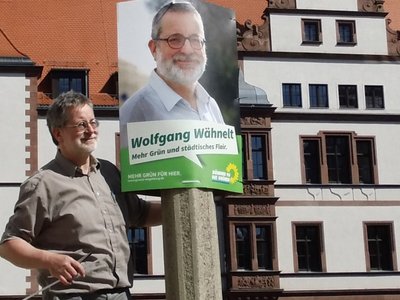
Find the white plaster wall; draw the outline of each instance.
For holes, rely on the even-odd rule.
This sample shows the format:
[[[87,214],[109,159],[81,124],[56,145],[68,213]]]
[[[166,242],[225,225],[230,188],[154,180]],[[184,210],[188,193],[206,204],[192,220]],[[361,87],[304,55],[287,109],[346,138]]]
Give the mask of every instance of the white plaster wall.
[[[29,274],[29,271],[15,266],[5,260],[0,258],[0,295],[6,295],[25,294],[25,291],[28,286],[25,279]],[[0,218],[0,236],[3,232],[6,224],[13,211],[16,200],[18,196],[19,191],[19,187],[0,187],[0,197],[1,201]]]
[[[398,288],[398,275],[375,276],[369,275],[362,277],[363,276],[335,277],[331,276],[323,277],[314,277],[292,278],[280,278],[280,287],[287,291],[306,290],[312,290],[316,289],[321,290],[347,290],[345,291],[361,289],[394,289]]]
[[[291,187],[277,185],[274,190],[274,195],[281,200],[298,201],[352,201],[356,204],[356,201],[375,201],[373,203],[387,201],[399,201],[400,198],[399,193],[399,189],[395,186],[390,188],[388,187],[381,188],[373,186],[350,186],[352,187],[338,185],[332,186],[322,186],[310,185]]]
[[[139,294],[144,293],[152,294],[153,293],[165,293],[165,284],[164,279],[160,279],[140,278],[136,278],[132,287],[131,292]]]
[[[333,16],[315,15],[271,14],[270,17],[271,47],[272,51],[281,52],[307,52],[323,53],[372,54],[385,55],[388,53],[387,44],[385,18],[352,17],[337,15]],[[322,43],[315,45],[302,45],[302,37],[301,18],[312,19],[321,19]],[[345,46],[337,45],[336,28],[336,20],[350,20],[355,21],[357,43],[353,46]]]
[[[318,0],[296,0],[296,8],[299,9],[308,9],[335,10],[357,11],[358,11],[357,0],[322,0],[324,1]]]
[[[273,59],[263,60],[250,58],[246,58],[244,62],[244,73],[245,81],[262,89],[267,93],[269,102],[278,108],[277,111],[281,110],[283,105],[282,94],[282,83],[300,83],[302,88],[302,98],[303,108],[299,110],[304,111],[309,107],[309,97],[308,84],[328,84],[329,108],[330,112],[371,113],[371,110],[365,110],[365,104],[364,85],[380,85],[384,86],[384,92],[385,110],[373,110],[373,113],[380,113],[384,114],[393,113],[400,114],[400,102],[398,98],[400,94],[400,87],[398,78],[400,78],[400,64],[397,62],[345,61],[324,61],[281,59]],[[349,110],[339,109],[338,88],[340,84],[346,84],[357,85],[358,89],[358,102],[359,108],[355,110]],[[327,109],[312,108],[312,112],[316,112],[320,111],[326,113]],[[286,111],[297,111],[293,108],[285,108]]]
[[[0,173],[0,182],[4,183],[17,182],[22,182],[25,178],[25,172],[26,168],[25,163],[26,156],[25,147],[27,145],[25,136],[27,132],[25,128],[25,122],[29,121],[24,114],[27,107],[25,100],[27,96],[25,89],[27,82],[25,78],[25,74],[0,74],[0,101],[1,105],[0,114],[0,138],[1,142],[0,153],[1,164]]]
[[[277,227],[279,267],[283,274],[294,272],[292,234],[292,222],[308,222],[321,221],[323,230],[323,242],[326,253],[326,262],[327,272],[366,272],[365,246],[364,242],[363,223],[377,221],[394,222],[394,241],[398,241],[400,237],[400,210],[385,206],[366,207],[352,206],[325,206],[289,207],[279,206],[279,201],[275,211],[279,217],[276,223]],[[338,277],[320,278],[316,277],[298,278],[281,278],[280,287],[288,290],[307,289],[340,289],[347,288],[360,289],[373,287],[378,288],[394,288],[398,286],[398,280],[395,276],[375,277],[371,276],[359,277]],[[397,250],[397,262],[400,257]]]
[[[400,184],[400,170],[398,167],[400,164],[400,157],[397,150],[400,149],[400,139],[394,137],[400,136],[400,126],[395,124],[371,124],[349,123],[327,123],[321,122],[317,123],[313,122],[272,122],[272,150],[274,170],[274,177],[277,185],[282,184],[301,184],[301,172],[300,141],[299,137],[302,135],[315,135],[320,131],[353,131],[362,136],[375,136],[376,148],[376,155],[378,167],[378,176],[380,184]],[[389,200],[393,198],[398,199],[399,196],[396,191],[387,191],[386,196]],[[301,197],[301,195],[296,196]]]

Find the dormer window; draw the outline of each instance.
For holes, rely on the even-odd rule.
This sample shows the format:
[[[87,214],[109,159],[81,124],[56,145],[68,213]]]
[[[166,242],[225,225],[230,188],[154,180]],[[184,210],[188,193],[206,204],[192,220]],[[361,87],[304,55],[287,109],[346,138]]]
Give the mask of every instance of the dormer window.
[[[51,70],[52,90],[52,97],[53,99],[62,93],[71,90],[81,93],[87,96],[87,90],[88,92],[87,84],[88,80],[87,79],[88,70],[71,70]]]

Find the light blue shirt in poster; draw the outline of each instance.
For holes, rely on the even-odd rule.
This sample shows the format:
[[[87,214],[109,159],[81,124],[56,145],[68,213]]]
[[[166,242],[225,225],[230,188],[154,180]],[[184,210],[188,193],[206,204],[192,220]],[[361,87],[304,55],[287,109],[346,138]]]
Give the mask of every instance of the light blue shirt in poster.
[[[224,123],[223,117],[217,103],[198,82],[196,89],[197,101],[197,110],[193,109],[189,103],[171,89],[157,74],[153,69],[148,84],[138,91],[123,104],[120,109],[120,114],[121,130],[127,123],[134,122],[152,121],[161,120],[201,120],[219,123]]]

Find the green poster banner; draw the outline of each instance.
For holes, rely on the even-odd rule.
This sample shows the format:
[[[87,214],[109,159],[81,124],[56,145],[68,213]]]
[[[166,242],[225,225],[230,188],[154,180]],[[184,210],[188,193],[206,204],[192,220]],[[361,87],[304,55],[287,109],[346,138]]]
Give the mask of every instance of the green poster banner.
[[[241,153],[242,145],[241,136],[237,135],[233,126],[204,121],[185,120],[184,123],[174,120],[136,122],[127,124],[127,140],[122,143],[128,147],[121,147],[121,155],[122,187],[123,191],[140,191],[179,188],[188,188],[193,187],[217,189],[237,193],[242,193],[242,172]]]

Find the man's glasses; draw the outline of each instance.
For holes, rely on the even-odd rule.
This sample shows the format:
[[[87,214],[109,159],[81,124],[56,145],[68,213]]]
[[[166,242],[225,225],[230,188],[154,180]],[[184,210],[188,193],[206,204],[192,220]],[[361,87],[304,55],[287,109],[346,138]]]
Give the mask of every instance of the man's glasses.
[[[88,121],[82,121],[74,125],[66,125],[63,127],[70,128],[77,128],[79,132],[83,132],[87,130],[89,128],[89,124],[92,129],[96,129],[99,125],[99,121],[95,119]]]
[[[181,49],[184,45],[187,39],[188,40],[189,40],[191,47],[196,50],[201,50],[204,46],[205,42],[206,42],[204,38],[202,38],[197,35],[192,35],[188,37],[186,37],[181,34],[173,34],[166,38],[159,38],[154,40],[162,41],[166,41],[171,49]]]

